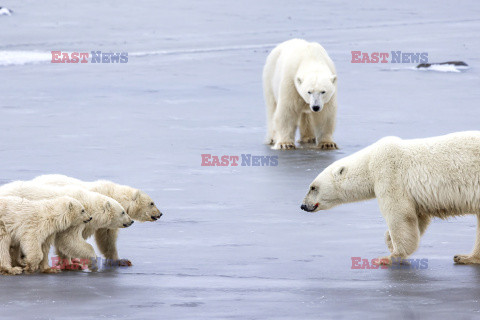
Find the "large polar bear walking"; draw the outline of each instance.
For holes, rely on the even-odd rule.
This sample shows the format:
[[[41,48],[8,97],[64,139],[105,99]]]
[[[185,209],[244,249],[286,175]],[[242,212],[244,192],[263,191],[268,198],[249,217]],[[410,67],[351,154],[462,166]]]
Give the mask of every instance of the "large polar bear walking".
[[[404,140],[394,137],[387,137],[360,151],[337,161],[326,168],[311,184],[301,208],[310,212],[327,209],[345,203],[377,198],[382,213],[387,223],[388,229],[385,236],[391,255],[380,259],[385,259],[384,263],[391,263],[391,258],[404,259],[413,253],[418,247],[420,238],[433,217],[446,218],[457,215],[476,214],[478,219],[477,236],[473,251],[467,255],[455,255],[454,261],[461,264],[480,264],[480,131],[471,131],[424,139]]]
[[[273,149],[295,149],[295,136],[298,125],[300,129],[300,143],[316,143],[320,149],[338,149],[333,139],[333,134],[335,126],[337,108],[336,93],[337,89],[336,72],[333,62],[328,55],[326,51],[320,44],[299,39],[292,39],[278,45],[268,56],[263,71],[263,78],[264,96],[267,107],[267,124],[268,128],[267,143],[274,144]]]

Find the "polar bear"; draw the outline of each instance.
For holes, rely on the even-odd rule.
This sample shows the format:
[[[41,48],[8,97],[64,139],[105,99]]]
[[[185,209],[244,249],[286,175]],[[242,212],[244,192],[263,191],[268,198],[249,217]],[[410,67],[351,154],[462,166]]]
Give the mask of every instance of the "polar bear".
[[[149,221],[156,221],[163,215],[157,207],[152,199],[143,191],[127,186],[118,184],[105,180],[99,180],[91,182],[85,182],[81,180],[63,175],[57,174],[50,174],[46,175],[42,175],[32,180],[33,182],[58,186],[64,186],[73,185],[82,187],[87,189],[110,197],[118,201],[126,210],[129,216],[134,220],[142,222]],[[118,235],[118,229],[112,228],[102,228],[95,231],[95,238],[97,246],[106,259],[115,261],[119,260],[118,251],[116,247],[116,242]],[[133,264],[127,259],[121,259],[119,265],[130,266]]]
[[[320,149],[339,149],[333,139],[333,134],[335,127],[337,107],[337,77],[334,64],[325,50],[320,44],[299,39],[292,39],[278,45],[268,56],[263,71],[263,82],[264,96],[267,107],[267,124],[268,130],[267,143],[274,145],[272,149],[295,149],[295,136],[298,125],[300,129],[300,143],[316,143]]]
[[[387,257],[381,258],[380,263],[390,264],[393,259],[405,259],[417,249],[421,235],[424,233],[432,218],[436,217],[444,219],[455,215],[476,214],[478,219],[477,236],[473,252],[467,255],[455,255],[454,262],[462,264],[480,264],[480,131],[454,133],[442,136],[422,139],[404,140],[394,137],[386,137],[360,151],[335,162],[322,171],[312,183],[301,207],[303,210],[311,212],[328,209],[340,204],[376,198],[388,227],[385,237],[391,254]]]
[[[83,225],[73,226],[63,231],[52,235],[57,253],[62,259],[78,258],[81,259],[91,259],[97,256],[91,245],[84,240],[95,233],[95,231],[101,228],[113,228],[128,227],[133,224],[133,221],[126,212],[124,208],[115,200],[106,196],[95,192],[89,191],[77,186],[59,187],[45,185],[30,181],[16,181],[7,184],[0,187],[0,196],[16,196],[31,200],[49,199],[67,195],[76,199],[85,206],[86,210],[92,215],[92,221],[87,225]],[[52,270],[48,268],[48,254],[42,262],[41,270]]]
[[[87,213],[83,205],[75,199],[67,196],[64,196],[52,199],[31,201],[23,198],[22,197],[0,197],[0,268],[2,273],[11,274],[19,274],[23,271],[21,267],[11,267],[10,247],[18,245],[25,256],[26,267],[25,272],[33,272],[37,270],[45,255],[48,257],[49,240],[53,234],[78,225],[85,225],[91,220],[91,216]]]

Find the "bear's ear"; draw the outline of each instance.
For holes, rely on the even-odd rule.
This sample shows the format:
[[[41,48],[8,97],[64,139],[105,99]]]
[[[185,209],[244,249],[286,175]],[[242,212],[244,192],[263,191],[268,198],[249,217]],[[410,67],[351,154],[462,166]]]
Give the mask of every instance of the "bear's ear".
[[[332,75],[330,79],[331,79],[332,83],[335,84],[337,79],[337,76],[336,75]]]
[[[137,189],[133,195],[132,200],[135,201],[138,199],[139,199],[140,191],[138,190]]]
[[[106,211],[111,211],[111,206],[112,208],[110,201],[107,201],[104,205],[105,212]]]
[[[73,202],[70,201],[68,206],[69,210],[69,211],[73,211],[74,207],[74,206]]]
[[[303,84],[302,83],[302,79],[299,77],[297,77],[296,80],[299,85]]]

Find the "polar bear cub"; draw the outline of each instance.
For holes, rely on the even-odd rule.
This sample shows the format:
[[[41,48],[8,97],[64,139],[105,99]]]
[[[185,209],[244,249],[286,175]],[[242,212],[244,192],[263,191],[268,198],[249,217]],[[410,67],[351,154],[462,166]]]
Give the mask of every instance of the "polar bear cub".
[[[17,197],[0,197],[0,268],[2,273],[11,274],[18,274],[22,272],[22,267],[11,267],[10,247],[19,245],[25,256],[27,272],[33,272],[37,270],[45,254],[45,247],[50,247],[49,239],[51,235],[67,229],[72,226],[83,225],[89,222],[91,218],[81,203],[75,199],[67,196],[64,196],[52,199],[32,201]],[[48,249],[46,253],[48,257]]]
[[[380,262],[391,263],[392,259],[405,259],[417,249],[421,236],[425,231],[433,217],[446,218],[457,215],[472,214],[478,215],[477,238],[472,253],[465,255],[455,255],[454,261],[461,264],[480,264],[480,131],[470,131],[423,139],[404,140],[394,137],[384,138],[366,148],[335,162],[322,171],[310,185],[309,190],[301,206],[302,209],[310,212],[329,209],[340,204],[377,198],[382,214],[386,221],[388,229],[385,235],[387,245],[391,253],[389,257],[381,258]]]
[[[25,198],[30,200],[49,199],[67,195],[76,199],[85,206],[86,210],[92,215],[92,221],[87,225],[83,225],[73,226],[53,235],[56,249],[59,256],[65,259],[71,258],[90,259],[96,257],[96,253],[91,245],[84,240],[91,236],[98,228],[114,228],[127,227],[133,224],[133,221],[126,212],[124,208],[115,200],[104,195],[75,186],[65,187],[58,187],[45,185],[29,181],[16,181],[7,184],[0,187],[0,196],[16,196]],[[43,261],[41,268],[48,270],[48,254]]]
[[[278,45],[268,56],[263,71],[263,82],[264,96],[267,107],[267,124],[268,130],[267,143],[273,145],[273,149],[295,149],[295,135],[298,126],[300,129],[300,143],[315,143],[320,149],[337,149],[337,145],[333,140],[336,119],[337,105],[337,76],[333,61],[329,57],[326,51],[320,44],[299,39],[292,39]]]
[[[163,215],[157,207],[151,197],[143,191],[124,185],[117,184],[106,180],[100,180],[91,182],[87,182],[74,178],[58,174],[41,175],[31,181],[33,182],[57,186],[79,186],[87,189],[110,197],[118,201],[126,210],[129,216],[133,219],[141,222],[148,221],[156,221]],[[116,242],[118,234],[118,229],[110,228],[102,228],[95,231],[95,238],[97,246],[107,259],[117,261],[119,260],[118,249],[117,251]],[[123,259],[119,262],[123,265],[132,265],[128,259]]]

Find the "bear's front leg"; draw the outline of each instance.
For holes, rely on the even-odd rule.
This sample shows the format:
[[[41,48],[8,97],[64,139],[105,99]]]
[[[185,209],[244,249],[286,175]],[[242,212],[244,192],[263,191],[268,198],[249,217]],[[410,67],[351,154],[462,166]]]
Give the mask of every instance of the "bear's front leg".
[[[314,126],[315,135],[317,139],[317,148],[324,150],[333,150],[338,149],[337,144],[333,140],[333,134],[335,129],[336,119],[336,98],[332,96],[332,99],[329,103],[325,105],[324,109],[318,114],[313,114]]]
[[[108,261],[120,266],[132,266],[131,260],[125,259],[119,259],[118,251],[116,245],[118,234],[118,229],[99,229],[95,231],[95,239],[97,246],[102,254],[103,254]]]
[[[377,264],[391,264],[392,260],[399,261],[405,259],[417,249],[420,239],[419,221],[414,204],[410,201],[401,199],[396,201],[395,197],[389,198],[385,198],[380,195],[378,198],[382,214],[385,218],[389,229],[385,236],[388,244],[388,235],[389,235],[392,248],[390,256],[378,258]],[[395,190],[395,193],[401,195],[401,190]]]
[[[280,103],[275,114],[274,121],[276,137],[275,138],[275,143],[272,149],[280,150],[284,150],[295,149],[295,135],[299,118],[299,114],[293,111],[293,106],[285,106]]]
[[[21,240],[21,245],[22,251],[25,255],[25,259],[26,263],[25,272],[30,273],[36,272],[39,268],[43,258],[42,248],[38,240],[34,237],[29,237]]]
[[[477,217],[477,227],[475,244],[473,249],[471,253],[469,254],[459,254],[454,256],[454,262],[458,264],[480,264],[480,217],[478,214]]]
[[[300,131],[300,139],[298,142],[301,144],[311,144],[316,143],[316,139],[313,128],[313,122],[312,115],[307,113],[302,113],[300,117],[300,121],[299,125]]]
[[[11,263],[10,248],[11,242],[11,238],[4,227],[0,227],[0,274],[12,275],[21,274],[23,269],[20,267],[12,267]]]
[[[420,238],[423,235],[431,221],[431,217],[423,215],[418,217],[418,226],[420,234]],[[388,229],[385,233],[385,242],[390,252],[393,252],[393,246],[389,230]]]

